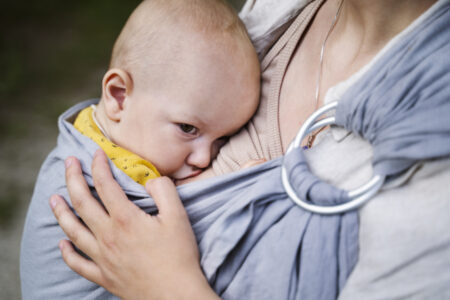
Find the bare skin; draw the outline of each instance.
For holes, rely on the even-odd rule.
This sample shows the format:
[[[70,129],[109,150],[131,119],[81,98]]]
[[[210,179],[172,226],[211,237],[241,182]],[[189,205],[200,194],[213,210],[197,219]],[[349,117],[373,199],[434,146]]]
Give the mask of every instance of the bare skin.
[[[77,254],[68,241],[61,241],[63,258],[69,266],[81,275],[101,285],[124,299],[179,299],[181,294],[186,299],[217,299],[201,273],[198,261],[198,252],[184,211],[173,186],[163,178],[154,181],[146,188],[154,196],[161,213],[156,217],[146,216],[124,198],[111,176],[103,155],[98,155],[94,161],[94,177],[101,191],[100,195],[108,211],[108,215],[97,205],[86,187],[77,162],[73,157],[67,171],[67,182],[74,207],[93,233],[83,227],[69,210],[66,203],[58,196],[51,198],[51,205],[60,224],[74,244],[92,257],[94,261],[88,261]],[[347,78],[365,64],[396,34],[405,28],[418,16],[436,1],[432,0],[415,1],[411,0],[345,0],[340,19],[327,45],[320,99],[322,103],[325,91],[338,82]],[[314,109],[315,74],[318,70],[320,49],[340,1],[330,0],[323,5],[316,16],[302,42],[302,51],[297,50],[290,65],[282,87],[280,112],[282,141],[285,148],[295,135],[299,126]],[[168,258],[178,264],[165,264]],[[135,249],[129,254],[130,242]],[[133,276],[133,282],[127,281],[127,276]],[[143,289],[144,285],[156,288]],[[148,234],[142,235],[142,230]]]

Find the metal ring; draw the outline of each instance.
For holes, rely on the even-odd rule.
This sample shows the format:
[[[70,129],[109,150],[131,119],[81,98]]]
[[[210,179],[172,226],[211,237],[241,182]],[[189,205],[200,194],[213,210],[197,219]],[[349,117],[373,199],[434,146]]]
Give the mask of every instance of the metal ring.
[[[333,206],[321,206],[309,203],[302,200],[298,197],[291,185],[288,178],[286,168],[283,161],[281,173],[282,179],[282,183],[287,194],[295,203],[304,209],[313,213],[329,215],[332,214],[340,214],[357,208],[364,204],[376,194],[382,186],[384,182],[384,176],[377,175],[372,177],[369,181],[358,188],[347,192],[350,200],[345,203]],[[286,155],[297,147],[299,151],[303,151],[300,146],[301,142],[309,133],[318,129],[324,126],[332,125],[336,124],[335,117],[330,117],[317,121],[317,119],[325,113],[337,108],[337,102],[333,102],[319,109],[308,118],[300,129],[296,137],[286,151]]]

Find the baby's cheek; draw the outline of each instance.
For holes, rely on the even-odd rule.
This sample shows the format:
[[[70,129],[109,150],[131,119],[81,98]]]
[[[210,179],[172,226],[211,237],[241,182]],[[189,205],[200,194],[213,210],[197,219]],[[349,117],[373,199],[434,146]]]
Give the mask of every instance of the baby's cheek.
[[[183,168],[185,164],[185,160],[183,159],[183,155],[173,152],[169,149],[165,149],[165,151],[161,152],[155,160],[155,163],[153,163],[160,173],[164,176],[172,177],[177,173]]]

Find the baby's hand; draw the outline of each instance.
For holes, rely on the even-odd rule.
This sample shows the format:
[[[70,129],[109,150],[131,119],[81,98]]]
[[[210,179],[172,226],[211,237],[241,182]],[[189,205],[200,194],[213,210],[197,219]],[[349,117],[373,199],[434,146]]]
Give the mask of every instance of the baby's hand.
[[[253,167],[266,162],[267,160],[263,158],[264,159],[260,159],[252,160],[248,161],[241,166],[241,169],[245,169],[251,167]]]

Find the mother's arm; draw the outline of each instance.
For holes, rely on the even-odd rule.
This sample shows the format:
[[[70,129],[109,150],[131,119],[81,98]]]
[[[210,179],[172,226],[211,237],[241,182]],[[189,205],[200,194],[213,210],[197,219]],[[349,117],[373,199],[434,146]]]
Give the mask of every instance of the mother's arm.
[[[92,169],[96,189],[103,202],[104,208],[92,196],[84,180],[78,160],[72,157],[67,159],[66,181],[73,206],[88,228],[85,227],[71,211],[63,199],[58,196],[51,197],[50,204],[60,225],[75,246],[93,260],[88,260],[76,252],[70,242],[65,240],[59,242],[63,257],[69,267],[82,276],[102,286],[119,297],[126,299],[218,299],[208,284],[200,268],[198,250],[195,238],[186,213],[171,180],[163,177],[150,181],[146,188],[153,197],[159,210],[157,216],[150,216],[129,201],[120,187],[112,177],[105,155],[102,151],[98,151],[94,159]]]

